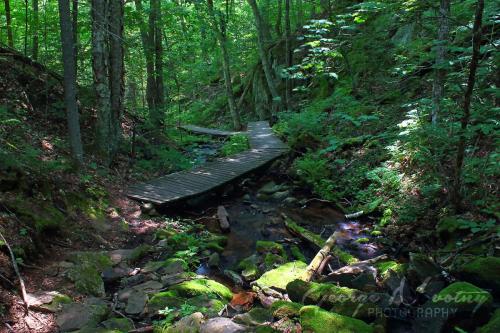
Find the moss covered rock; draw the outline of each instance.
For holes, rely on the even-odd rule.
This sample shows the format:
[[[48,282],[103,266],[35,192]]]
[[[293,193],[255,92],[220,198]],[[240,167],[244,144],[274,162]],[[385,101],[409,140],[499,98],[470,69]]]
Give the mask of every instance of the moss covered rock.
[[[112,266],[111,258],[104,252],[73,252],[68,257],[68,261],[76,264],[67,270],[67,276],[68,278],[75,283],[76,290],[85,294],[100,297],[105,296],[104,283],[101,274],[104,270]]]
[[[295,245],[292,245],[290,248],[291,253],[294,259],[300,261],[307,262],[307,260],[303,253],[301,251],[299,247]]]
[[[477,333],[496,333],[500,332],[500,309],[497,309],[487,324],[481,327],[477,330]]]
[[[254,284],[261,288],[265,288],[265,287],[278,289],[279,290],[286,290],[287,284],[292,281],[301,277],[305,273],[307,266],[304,262],[298,261],[293,261],[280,266],[263,274],[258,280],[254,281]]]
[[[232,297],[232,293],[230,289],[220,283],[213,280],[207,279],[193,279],[195,280],[186,281],[176,285],[170,288],[170,290],[175,292],[182,297],[192,297],[200,295],[215,295],[227,300],[231,300]]]
[[[376,267],[378,273],[383,280],[387,278],[393,273],[400,277],[401,277],[405,274],[408,267],[408,265],[404,263],[400,263],[393,261],[383,261],[381,262],[377,262],[375,265],[375,269]]]
[[[278,300],[271,305],[270,310],[271,310],[274,317],[279,319],[284,318],[294,318],[299,316],[300,309],[301,309],[303,305],[298,303],[279,300]]]
[[[130,319],[122,318],[111,318],[101,323],[101,325],[110,330],[116,330],[120,332],[127,332],[133,329],[134,329],[133,323]]]
[[[273,318],[272,313],[268,310],[260,307],[256,307],[251,309],[250,311],[243,314],[238,315],[233,318],[234,322],[239,323],[244,325],[253,326],[261,325],[268,322],[272,322]]]
[[[261,254],[270,253],[276,254],[282,257],[286,257],[286,253],[282,245],[278,243],[270,241],[257,241],[256,244],[256,251]]]
[[[472,283],[484,288],[492,289],[493,293],[500,296],[500,257],[478,257],[462,266],[459,270],[459,274],[461,278]]]
[[[300,311],[300,320],[302,327],[304,333],[329,333],[333,332],[340,333],[372,333],[373,329],[371,326],[360,320],[352,318],[324,310],[317,306],[304,306]]]
[[[436,305],[445,305],[451,308],[454,308],[461,312],[477,311],[481,307],[487,307],[491,305],[493,298],[490,293],[474,285],[467,282],[456,282],[451,284],[442,290],[432,298],[431,302]]]
[[[320,304],[320,306],[331,311],[344,315],[362,319],[375,319],[376,311],[379,307],[389,307],[390,295],[379,293],[366,293],[359,290],[345,287],[340,287],[334,284],[307,282],[300,280],[295,280],[288,284],[286,289],[291,300],[295,302],[306,304]]]

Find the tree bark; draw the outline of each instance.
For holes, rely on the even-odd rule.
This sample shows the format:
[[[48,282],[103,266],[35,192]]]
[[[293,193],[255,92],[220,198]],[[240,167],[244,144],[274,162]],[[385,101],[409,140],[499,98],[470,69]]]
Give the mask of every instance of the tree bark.
[[[153,6],[152,11],[155,12],[154,33],[155,64],[155,87],[156,107],[161,110],[157,110],[163,114],[163,108],[165,104],[164,78],[163,65],[163,47],[162,43],[163,37],[161,27],[162,29],[162,24],[161,20],[162,16],[161,9],[161,4],[159,0],[153,0]]]
[[[77,78],[78,68],[78,47],[79,43],[78,36],[78,7],[79,5],[78,0],[72,0],[72,23],[73,41],[74,55],[75,75]]]
[[[112,155],[110,143],[110,138],[112,131],[111,104],[110,99],[109,79],[108,77],[109,55],[107,45],[107,29],[109,26],[108,16],[109,8],[109,4],[108,0],[92,0],[92,59],[93,69],[94,87],[96,95],[97,105],[97,138],[96,142],[98,150],[106,164],[110,164]]]
[[[470,117],[470,108],[473,91],[475,83],[475,78],[480,56],[480,52],[482,28],[482,19],[484,7],[484,0],[478,0],[476,8],[473,29],[473,38],[472,42],[473,46],[471,62],[469,68],[469,73],[466,91],[464,96],[463,113],[461,120],[461,130],[457,152],[454,178],[454,182],[452,190],[452,202],[456,210],[460,211],[462,207],[462,197],[461,193],[462,181],[462,171],[465,154],[466,142],[466,132]]]
[[[218,41],[222,55],[222,66],[225,84],[227,98],[230,111],[233,122],[233,126],[235,130],[241,130],[241,122],[240,118],[239,111],[236,104],[231,80],[230,60],[227,48],[227,40],[226,36],[222,31],[217,22],[215,14],[212,0],[207,0],[207,6],[211,23],[212,25]]]
[[[34,60],[38,60],[39,46],[39,31],[38,33],[39,27],[39,4],[38,0],[33,0],[32,7],[33,5],[33,28],[32,53],[32,57]]]
[[[123,46],[124,12],[124,4],[123,0],[110,0],[109,31],[110,58],[109,73],[110,100],[111,106],[111,129],[110,146],[111,158],[113,158],[118,149],[120,138],[121,140],[121,119],[124,109],[124,50]]]
[[[13,37],[12,26],[12,22],[10,4],[10,0],[4,0],[5,11],[6,19],[7,36],[8,40],[8,46],[12,48],[14,48]]]
[[[270,92],[273,99],[273,113],[274,113],[281,108],[281,98],[277,90],[276,85],[273,78],[271,65],[267,56],[265,43],[266,39],[264,33],[265,28],[257,5],[256,0],[247,0],[252,9],[254,15],[255,23],[257,31],[257,39],[258,49],[259,55],[268,86]]]
[[[278,37],[282,36],[282,32],[281,28],[282,22],[282,1],[284,0],[276,0],[278,1],[277,6],[277,16],[275,26],[275,32]]]
[[[151,38],[149,35],[148,28],[142,17],[143,13],[144,13],[141,0],[135,0],[136,11],[138,12],[139,23],[141,39],[143,47],[145,57],[146,61],[146,100],[150,114],[150,119],[154,114],[156,97],[155,99],[155,85],[156,87],[154,72],[154,48],[152,47]]]
[[[434,78],[432,95],[433,105],[431,116],[431,120],[432,124],[436,125],[438,121],[438,118],[441,113],[441,105],[445,90],[446,70],[445,68],[446,64],[446,58],[448,46],[449,30],[450,0],[441,0],[440,3],[438,25],[438,35],[437,42],[438,44],[435,49],[436,54],[435,67],[435,78]]]
[[[83,151],[81,139],[78,108],[76,96],[76,78],[74,70],[74,65],[71,21],[70,15],[69,2],[65,0],[58,0],[61,34],[61,39],[64,74],[64,98],[67,111],[67,119],[70,145],[73,159],[79,165],[83,164]]]
[[[290,43],[291,41],[291,35],[290,12],[290,0],[285,0],[285,53],[286,67],[289,68],[292,66],[292,55]],[[285,100],[287,109],[290,110],[291,108],[291,100],[292,88],[291,81],[289,77],[287,77],[285,83]]]

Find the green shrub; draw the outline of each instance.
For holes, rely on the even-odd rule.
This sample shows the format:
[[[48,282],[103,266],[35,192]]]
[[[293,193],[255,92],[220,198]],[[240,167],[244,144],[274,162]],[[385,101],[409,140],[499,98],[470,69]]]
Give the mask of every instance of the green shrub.
[[[249,149],[249,143],[248,138],[246,135],[242,134],[235,134],[237,135],[232,135],[229,140],[225,143],[221,149],[221,154],[224,156],[228,156],[236,154],[244,151],[248,149]]]

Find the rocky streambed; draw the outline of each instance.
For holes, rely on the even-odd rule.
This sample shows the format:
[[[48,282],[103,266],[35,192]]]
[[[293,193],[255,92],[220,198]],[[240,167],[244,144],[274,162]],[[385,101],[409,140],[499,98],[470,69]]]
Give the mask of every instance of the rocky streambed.
[[[429,254],[405,251],[382,236],[376,225],[369,220],[349,221],[329,204],[304,197],[290,185],[271,182],[257,184],[245,179],[230,196],[215,204],[208,199],[203,210],[194,215],[173,218],[148,210],[161,225],[151,242],[131,249],[71,253],[58,266],[58,274],[74,286],[84,297],[76,300],[57,292],[41,292],[32,296],[38,310],[56,313],[57,323],[61,331],[97,332],[343,332],[452,332],[457,327],[465,331],[472,331],[482,326],[480,332],[498,332],[499,312],[494,312],[499,279],[486,278],[486,272],[498,277],[500,265],[497,257],[464,257],[453,273],[446,272]],[[337,241],[324,264],[311,281],[304,281],[303,277],[308,265],[325,241],[333,232],[337,232]],[[226,206],[230,222],[230,233],[221,233],[214,207],[219,204]]]

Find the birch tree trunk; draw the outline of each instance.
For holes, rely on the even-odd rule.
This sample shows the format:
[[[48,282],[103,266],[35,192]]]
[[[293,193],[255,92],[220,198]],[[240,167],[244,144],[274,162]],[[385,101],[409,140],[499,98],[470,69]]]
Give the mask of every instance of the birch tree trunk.
[[[448,46],[449,30],[450,0],[441,0],[440,3],[438,25],[438,32],[437,45],[435,49],[436,56],[435,63],[435,71],[434,69],[435,76],[433,84],[432,96],[433,104],[431,116],[431,121],[435,126],[441,113],[441,106],[445,91],[446,69],[446,58]]]
[[[76,95],[76,76],[74,71],[73,42],[71,23],[69,4],[68,0],[58,0],[61,34],[61,39],[64,75],[64,97],[67,113],[67,120],[69,135],[69,139],[73,160],[79,165],[83,165],[83,150],[81,140],[78,109]]]
[[[254,15],[255,23],[257,31],[257,39],[258,49],[259,55],[268,86],[270,92],[273,99],[273,111],[274,113],[280,109],[282,103],[281,98],[277,90],[276,85],[273,78],[272,72],[271,65],[268,58],[266,50],[264,30],[265,28],[257,5],[256,0],[247,0],[252,9]]]
[[[112,155],[110,141],[112,131],[111,105],[108,73],[109,59],[109,55],[106,41],[107,39],[107,28],[109,27],[108,16],[109,4],[108,0],[92,0],[92,63],[94,83],[97,105],[97,133],[96,140],[97,148],[104,160],[106,164],[110,164]]]
[[[236,104],[231,81],[230,60],[227,48],[227,39],[225,34],[221,30],[217,22],[215,14],[212,0],[207,0],[207,6],[211,23],[212,25],[218,41],[222,55],[222,66],[228,104],[233,122],[233,126],[235,130],[241,130],[241,122],[240,118],[239,111]]]

